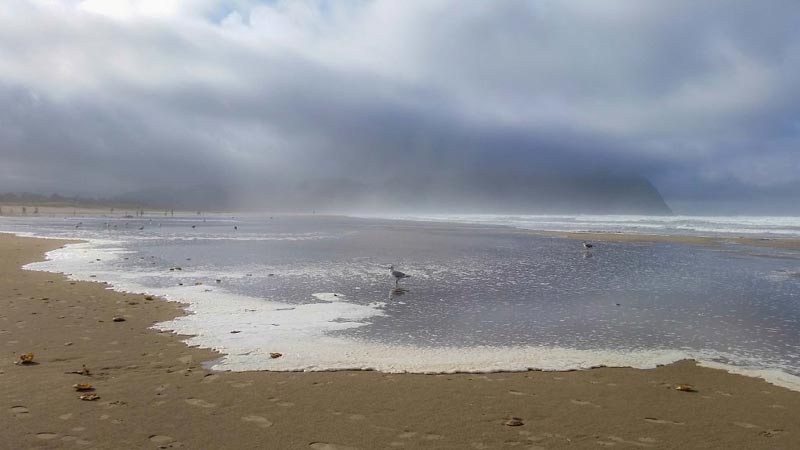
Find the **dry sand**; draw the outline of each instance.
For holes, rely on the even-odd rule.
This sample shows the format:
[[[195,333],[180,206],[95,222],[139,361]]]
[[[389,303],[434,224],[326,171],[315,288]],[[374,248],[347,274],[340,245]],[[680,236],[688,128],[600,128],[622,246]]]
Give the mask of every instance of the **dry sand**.
[[[0,393],[0,449],[57,448],[102,449],[184,448],[189,449],[309,449],[324,450],[413,448],[482,449],[593,449],[609,447],[624,449],[800,449],[800,394],[762,381],[698,366],[689,360],[652,370],[602,368],[568,373],[542,372],[443,375],[404,375],[367,372],[305,373],[210,373],[200,363],[218,356],[212,351],[186,347],[176,336],[147,329],[152,324],[182,313],[178,305],[137,295],[112,292],[99,283],[71,282],[61,275],[20,270],[20,265],[42,259],[42,253],[64,243],[0,235]],[[85,381],[95,386],[99,401],[81,401],[71,385]],[[35,365],[14,365],[20,353],[35,352]],[[698,392],[688,393],[672,389],[678,383],[694,384]],[[93,373],[90,377],[68,373],[80,370],[84,364]],[[511,416],[521,418],[521,426],[504,425]],[[122,322],[111,321],[116,315],[127,319]]]

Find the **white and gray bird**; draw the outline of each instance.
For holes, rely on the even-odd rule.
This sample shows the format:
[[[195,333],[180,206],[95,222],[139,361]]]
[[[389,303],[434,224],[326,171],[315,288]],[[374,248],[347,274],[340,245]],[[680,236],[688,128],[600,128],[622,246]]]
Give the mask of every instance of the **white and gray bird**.
[[[396,282],[396,286],[398,286],[399,281],[404,278],[410,278],[410,275],[408,275],[402,272],[395,270],[393,265],[390,265],[388,268],[393,277],[395,278]]]
[[[582,242],[584,248],[588,250],[594,247],[594,245],[585,241]]]

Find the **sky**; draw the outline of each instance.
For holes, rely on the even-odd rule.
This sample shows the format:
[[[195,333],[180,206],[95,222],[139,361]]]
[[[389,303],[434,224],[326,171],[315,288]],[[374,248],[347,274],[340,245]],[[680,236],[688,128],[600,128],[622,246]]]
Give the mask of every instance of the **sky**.
[[[800,212],[800,3],[796,1],[688,0],[652,1],[630,0],[291,0],[11,0],[0,3],[0,191],[54,192],[92,196],[117,195],[147,187],[210,185],[262,186],[266,180],[334,180],[367,184],[395,178],[440,177],[454,184],[475,184],[511,174],[522,178],[554,173],[644,177],[652,182],[677,212]]]

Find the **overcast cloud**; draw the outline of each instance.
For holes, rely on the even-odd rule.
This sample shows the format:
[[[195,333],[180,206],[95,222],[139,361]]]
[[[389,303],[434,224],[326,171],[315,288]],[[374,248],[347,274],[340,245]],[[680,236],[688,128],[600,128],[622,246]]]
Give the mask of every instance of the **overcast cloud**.
[[[784,204],[800,199],[800,4],[795,0],[760,2],[732,0],[678,0],[645,2],[640,0],[374,0],[311,1],[199,0],[14,0],[0,4],[0,190],[112,195],[150,186],[182,186],[196,184],[254,185],[267,178],[373,180],[405,174],[539,173],[552,170],[636,174],[649,178],[676,209],[711,203],[732,210],[769,212],[765,199]]]

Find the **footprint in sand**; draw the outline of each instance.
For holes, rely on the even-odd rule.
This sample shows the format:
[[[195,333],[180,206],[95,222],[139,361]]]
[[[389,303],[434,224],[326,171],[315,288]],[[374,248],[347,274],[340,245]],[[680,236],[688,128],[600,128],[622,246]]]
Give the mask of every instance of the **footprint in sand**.
[[[534,442],[539,442],[545,439],[543,436],[536,435],[532,433],[529,431],[524,430],[520,430],[519,432],[520,436],[524,437],[527,441]]]
[[[204,400],[200,399],[192,398],[190,398],[185,400],[186,403],[190,405],[205,408],[214,408],[218,405],[217,404],[208,402]]]
[[[781,429],[775,429],[771,430],[765,430],[760,432],[759,435],[765,437],[769,437],[769,438],[778,436],[779,434],[783,432],[783,430]]]
[[[608,439],[616,443],[631,445],[639,447],[647,448],[652,447],[652,444],[648,442],[642,442],[641,439],[638,441],[627,440],[620,437],[614,436],[609,436]]]
[[[50,440],[54,439],[58,437],[58,434],[54,433],[46,432],[40,432],[42,433],[37,433],[36,436],[38,439],[45,440]]]
[[[27,407],[21,406],[13,406],[10,410],[14,417],[18,418],[29,417],[30,413],[29,409]]]
[[[444,439],[444,436],[435,434],[426,434],[422,436],[422,440],[433,441],[440,440]]]
[[[591,406],[596,408],[600,408],[600,405],[598,405],[588,401],[584,401],[575,399],[571,399],[570,402],[573,404],[584,406]]]
[[[315,442],[308,445],[310,448],[316,450],[359,450],[355,447],[345,446],[344,445],[328,443],[319,442]]]
[[[647,417],[643,419],[648,422],[660,424],[679,425],[686,425],[684,424],[686,423],[667,420],[659,419],[657,418]]]
[[[153,443],[154,443],[158,445],[164,445],[169,444],[175,442],[175,439],[169,436],[163,435],[151,435],[148,439]]]
[[[242,419],[243,421],[253,423],[262,428],[266,428],[270,427],[274,424],[264,417],[255,415],[243,416]]]
[[[205,384],[214,382],[218,380],[219,379],[219,375],[215,374],[207,374],[209,375],[205,375],[201,382],[201,383]]]

